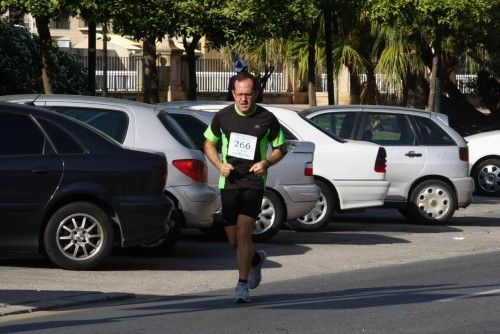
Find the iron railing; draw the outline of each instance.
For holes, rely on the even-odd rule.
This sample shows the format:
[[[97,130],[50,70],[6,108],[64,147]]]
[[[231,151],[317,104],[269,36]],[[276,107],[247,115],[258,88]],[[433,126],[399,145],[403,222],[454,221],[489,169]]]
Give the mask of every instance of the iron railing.
[[[199,58],[196,63],[196,75],[199,92],[226,92],[228,88],[228,84],[230,77],[234,75],[233,65],[226,62],[220,59],[205,59]],[[266,83],[265,91],[278,93],[287,91],[287,78],[283,66],[275,66],[275,69],[269,78]],[[261,72],[256,75],[262,77],[263,77],[265,73]]]
[[[142,91],[142,56],[120,57],[110,56],[108,58],[107,79],[109,92],[137,92]],[[222,60],[216,59],[201,59],[196,60],[196,76],[199,92],[226,92],[228,88],[228,82],[230,77],[236,73],[233,70],[233,66]],[[281,93],[289,91],[288,86],[288,78],[285,67],[278,65],[267,81],[265,91],[273,93]],[[457,88],[464,94],[471,94],[475,93],[474,83],[477,79],[477,75],[459,74],[456,77]],[[394,86],[388,85],[387,86],[385,76],[381,74],[376,74],[376,80],[377,86],[381,95],[394,95],[395,91]],[[104,82],[103,74],[104,62],[102,56],[97,56],[96,61],[96,91],[102,91]],[[326,74],[323,73],[318,76],[318,84],[317,91],[327,92],[326,78]],[[88,67],[88,56],[75,55],[76,60],[80,62],[86,70]],[[367,80],[365,73],[361,77],[361,84]],[[264,71],[257,75],[264,76]],[[158,59],[158,66],[160,66],[160,60]]]

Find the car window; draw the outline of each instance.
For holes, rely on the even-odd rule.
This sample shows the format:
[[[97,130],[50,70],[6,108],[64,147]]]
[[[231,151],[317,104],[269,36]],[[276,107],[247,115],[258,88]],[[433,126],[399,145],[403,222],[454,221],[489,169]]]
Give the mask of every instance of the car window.
[[[172,113],[170,114],[186,132],[199,150],[203,151],[204,144],[205,138],[203,134],[207,127],[207,125],[201,121],[196,118],[189,115],[176,114]]]
[[[37,120],[44,129],[55,146],[58,153],[62,154],[83,153],[86,152],[79,143],[69,134],[63,129],[57,125],[52,122],[42,118],[37,118]]]
[[[163,125],[176,140],[184,146],[191,149],[198,149],[187,133],[183,129],[171,115],[165,111],[163,111],[158,114],[159,119]]]
[[[84,122],[105,133],[120,143],[124,142],[129,121],[126,113],[120,111],[104,109],[94,108],[68,107],[58,106],[53,106],[51,110],[64,114]]]
[[[400,114],[374,113],[367,112],[365,115],[361,130],[361,140],[372,142],[385,146],[410,146],[415,144],[415,135],[413,131],[406,115]]]
[[[0,112],[0,156],[13,155],[41,155],[44,151],[44,146],[48,144],[45,137],[35,123],[30,119],[28,115],[18,115]]]
[[[422,141],[424,145],[433,146],[455,146],[456,144],[454,140],[438,125],[430,119],[424,117],[414,116],[412,119],[414,120],[422,136]]]
[[[336,135],[340,137],[349,139],[353,139],[353,131],[354,125],[355,113],[351,112],[347,113],[343,112],[330,112],[328,113],[321,114],[311,118],[313,122],[326,131]]]

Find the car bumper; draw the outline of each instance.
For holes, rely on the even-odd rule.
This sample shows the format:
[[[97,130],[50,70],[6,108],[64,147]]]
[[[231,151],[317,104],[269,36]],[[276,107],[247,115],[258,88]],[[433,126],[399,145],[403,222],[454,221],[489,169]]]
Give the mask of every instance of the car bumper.
[[[382,206],[386,196],[389,189],[390,181],[369,181],[365,180],[363,181],[334,181],[333,183],[337,191],[339,198],[340,210]]]
[[[468,206],[472,201],[472,195],[474,191],[474,183],[473,178],[469,177],[463,177],[465,178],[450,179],[456,189],[457,199],[457,206],[460,208],[464,208]]]
[[[213,214],[216,207],[217,195],[217,191],[206,185],[197,187],[189,186],[168,187],[167,189],[178,201],[179,208],[184,217],[185,227],[190,228],[202,228],[211,226],[213,222]]]
[[[274,187],[273,189],[279,193],[283,199],[286,207],[287,216],[287,220],[292,220],[303,216],[313,209],[320,195],[320,190],[316,185],[312,184],[306,185],[287,185]]]
[[[121,237],[122,241],[122,247],[127,247],[153,241],[167,233],[170,227],[168,223],[172,210],[174,206],[171,200],[162,194],[161,196],[132,196],[122,197],[115,199],[118,222],[120,226]]]

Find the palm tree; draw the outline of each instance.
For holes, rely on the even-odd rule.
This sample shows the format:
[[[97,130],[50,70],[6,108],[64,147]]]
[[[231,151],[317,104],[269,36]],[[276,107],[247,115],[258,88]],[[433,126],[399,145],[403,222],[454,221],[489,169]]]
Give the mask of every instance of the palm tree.
[[[376,35],[376,39],[373,52],[378,59],[375,71],[385,76],[385,86],[394,90],[397,97],[401,105],[407,105],[408,99],[409,81],[417,76],[424,75],[425,66],[421,58],[416,52],[417,48],[416,43],[407,37],[402,27],[397,28],[386,25],[380,25],[374,24],[372,30]]]

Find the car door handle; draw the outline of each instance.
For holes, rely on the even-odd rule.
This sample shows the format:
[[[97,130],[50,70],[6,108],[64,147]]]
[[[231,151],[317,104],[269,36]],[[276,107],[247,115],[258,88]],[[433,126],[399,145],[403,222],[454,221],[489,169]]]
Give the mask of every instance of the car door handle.
[[[406,153],[405,156],[412,157],[421,157],[422,155],[421,153],[417,153],[414,151],[410,151]]]
[[[46,174],[50,172],[46,169],[42,168],[36,168],[31,171],[35,174]]]

